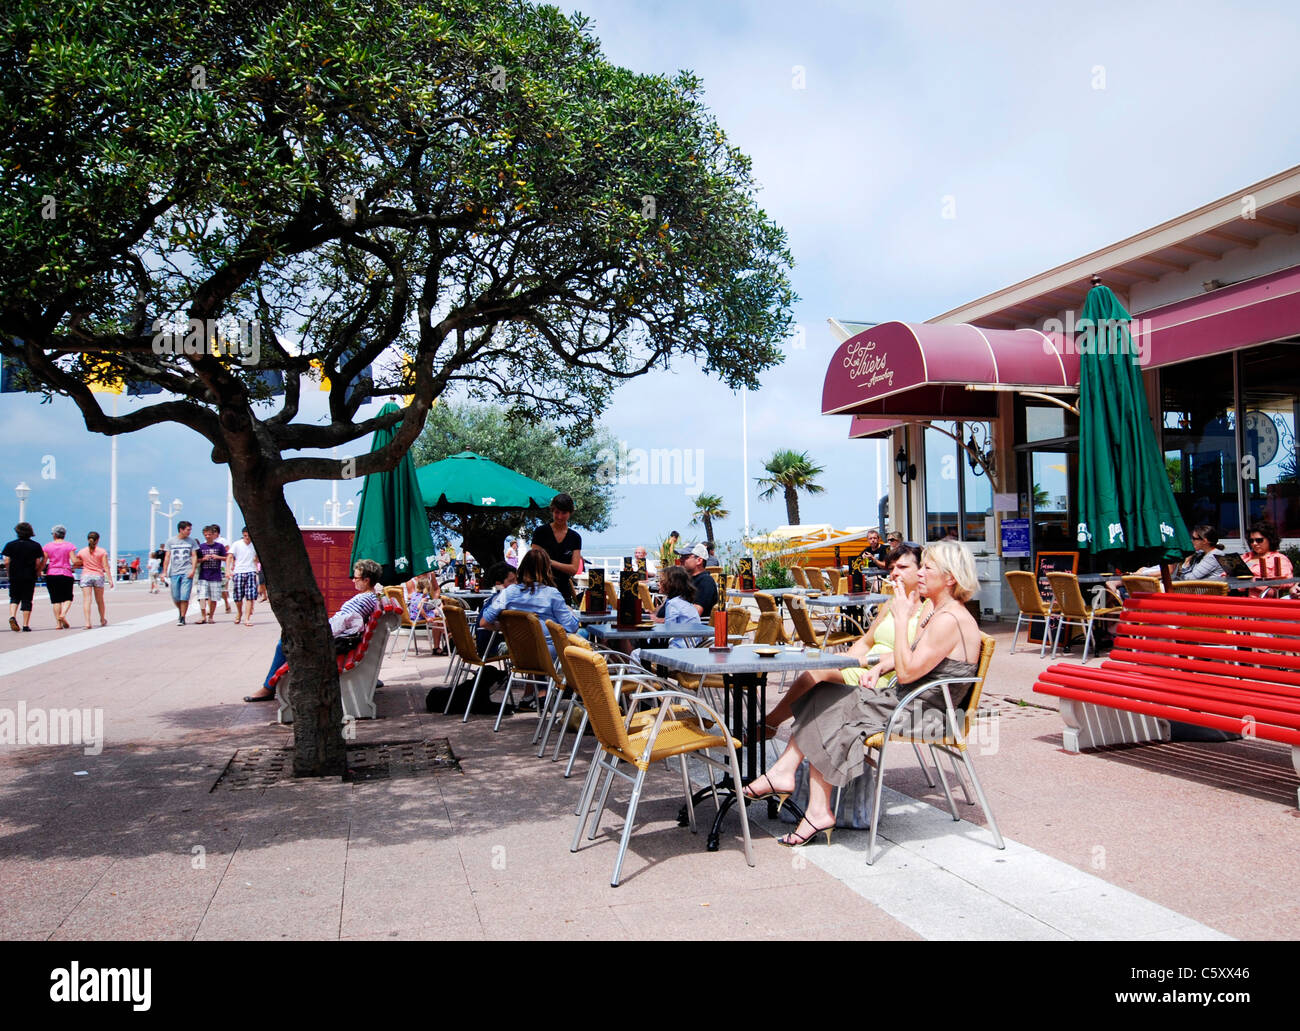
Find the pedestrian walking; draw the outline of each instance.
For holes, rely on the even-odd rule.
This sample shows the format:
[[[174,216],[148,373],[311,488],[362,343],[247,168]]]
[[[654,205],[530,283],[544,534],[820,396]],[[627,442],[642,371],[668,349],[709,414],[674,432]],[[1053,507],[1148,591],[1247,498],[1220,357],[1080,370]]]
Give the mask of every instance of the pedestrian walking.
[[[158,588],[163,582],[162,569],[165,552],[160,549],[151,554],[148,562],[149,584],[149,594],[158,593]]]
[[[46,584],[57,627],[62,630],[71,628],[67,616],[73,603],[75,582],[72,564],[77,549],[74,544],[66,540],[66,526],[56,524],[51,530],[52,540],[43,547],[46,563]]]
[[[34,531],[31,525],[25,521],[17,524],[14,529],[16,538],[5,545],[2,552],[9,583],[10,600],[9,613],[9,627],[14,632],[29,632],[33,597],[37,580],[45,564],[45,555],[42,547],[33,540]],[[21,608],[24,623],[20,627],[16,617]]]
[[[166,542],[163,549],[165,553],[162,574],[163,578],[169,582],[172,599],[178,610],[178,626],[184,626],[193,584],[193,557],[198,545],[191,538],[192,522],[182,520],[177,525],[177,534]]]
[[[258,574],[257,569],[258,562],[256,548],[252,543],[248,527],[243,527],[240,539],[230,547],[227,559],[227,573],[233,589],[236,612],[235,626],[243,622],[245,626],[252,626],[253,608],[259,592]],[[245,604],[248,609],[245,616]]]
[[[223,562],[221,570],[222,575],[221,588],[221,599],[224,604],[225,612],[229,614],[232,610],[230,595],[230,576],[228,564]],[[228,556],[230,547],[229,543],[221,534],[221,530],[219,524],[212,524],[216,534],[216,542],[226,549]]]
[[[107,551],[99,546],[100,534],[91,530],[87,536],[87,546],[78,551],[73,561],[73,565],[82,569],[81,581],[85,628],[92,629],[92,600],[97,606],[101,627],[107,626],[104,592],[106,586],[110,589],[115,585]]]
[[[218,527],[213,523],[203,528],[204,542],[198,545],[192,557],[193,566],[192,573],[197,575],[194,584],[196,600],[199,604],[201,614],[198,624],[215,623],[216,605],[222,594],[222,576],[227,557],[227,548],[217,541]]]

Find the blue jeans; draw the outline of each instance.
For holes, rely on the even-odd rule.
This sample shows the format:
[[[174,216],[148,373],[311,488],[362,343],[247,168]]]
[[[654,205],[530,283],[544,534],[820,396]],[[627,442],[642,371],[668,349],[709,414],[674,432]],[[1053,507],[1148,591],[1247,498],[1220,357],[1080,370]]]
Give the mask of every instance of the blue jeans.
[[[278,640],[276,646],[272,663],[270,668],[264,681],[264,688],[269,691],[273,689],[269,682],[274,673],[285,663],[282,642]]]
[[[171,595],[174,602],[189,602],[193,583],[193,578],[187,575],[169,575]]]

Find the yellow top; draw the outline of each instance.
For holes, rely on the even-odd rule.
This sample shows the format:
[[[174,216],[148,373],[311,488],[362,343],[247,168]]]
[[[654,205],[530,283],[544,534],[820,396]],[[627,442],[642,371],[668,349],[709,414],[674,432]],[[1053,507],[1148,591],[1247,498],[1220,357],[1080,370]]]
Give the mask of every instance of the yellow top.
[[[867,657],[876,656],[893,655],[895,640],[895,625],[891,608],[883,617],[875,630],[875,643],[868,649]],[[859,667],[849,667],[841,671],[845,684],[857,685],[866,666],[861,664]],[[914,641],[918,632],[919,623],[921,614],[919,610],[909,620],[908,639]]]

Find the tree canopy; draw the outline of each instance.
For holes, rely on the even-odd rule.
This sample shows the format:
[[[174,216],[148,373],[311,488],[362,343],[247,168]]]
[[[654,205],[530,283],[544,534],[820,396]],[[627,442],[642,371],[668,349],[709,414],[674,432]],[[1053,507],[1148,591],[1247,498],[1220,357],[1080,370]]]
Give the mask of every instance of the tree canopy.
[[[725,519],[731,514],[720,495],[702,493],[695,498],[694,511],[691,521],[692,525],[702,523],[705,529],[706,541],[713,546],[716,542],[712,523],[713,519]]]
[[[459,403],[435,405],[412,452],[417,466],[423,466],[467,449],[572,496],[576,507],[571,521],[574,526],[599,532],[608,528],[612,518],[617,488],[598,475],[602,460],[601,452],[616,446],[611,434],[598,428],[569,445],[555,424],[514,417],[488,405]],[[501,556],[506,537],[524,531],[523,549],[528,545],[527,533],[537,521],[546,516],[546,509],[485,509],[469,514],[431,512],[433,534],[440,545],[457,535],[485,565]]]
[[[297,770],[341,769],[338,693],[323,605],[282,488],[295,480],[348,478],[391,468],[414,442],[435,399],[448,388],[583,429],[617,383],[684,355],[733,386],[756,386],[760,372],[778,362],[793,303],[785,235],[757,206],[750,165],[706,110],[694,75],[638,75],[605,61],[583,18],[513,0],[215,0],[180,6],[161,0],[12,0],[0,13],[0,329],[0,356],[26,366],[31,380],[74,401],[90,430],[114,435],[165,422],[183,423],[210,442],[213,461],[230,464],[234,492],[264,555],[271,603],[284,631],[296,712]],[[110,416],[88,384],[120,379],[160,385],[170,397]],[[300,452],[346,445],[387,426],[395,430],[389,445],[339,461]],[[303,378],[329,379],[327,418],[301,413]],[[367,400],[391,394],[410,398],[391,416],[363,412]]]

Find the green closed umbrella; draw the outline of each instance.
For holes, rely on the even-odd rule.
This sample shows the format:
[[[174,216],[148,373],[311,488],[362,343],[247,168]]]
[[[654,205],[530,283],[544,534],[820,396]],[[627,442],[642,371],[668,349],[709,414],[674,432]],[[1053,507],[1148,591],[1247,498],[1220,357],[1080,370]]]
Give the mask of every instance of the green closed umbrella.
[[[351,561],[354,565],[360,559],[371,559],[383,566],[383,582],[387,584],[401,583],[436,566],[436,556],[413,462],[408,451],[391,471],[371,474],[365,478],[357,520]],[[392,428],[375,432],[371,450],[376,451],[390,443],[395,433]],[[400,410],[395,404],[388,403],[379,411],[381,415]]]
[[[419,468],[416,474],[423,504],[427,508],[461,513],[486,508],[546,509],[557,492],[552,488],[475,453],[464,451]]]
[[[1086,298],[1076,342],[1081,352],[1078,546],[1080,550],[1108,556],[1109,563],[1139,565],[1174,561],[1192,550],[1192,543],[1174,499],[1165,466],[1155,438],[1138,358],[1129,330],[1130,316],[1109,288],[1095,284]]]

